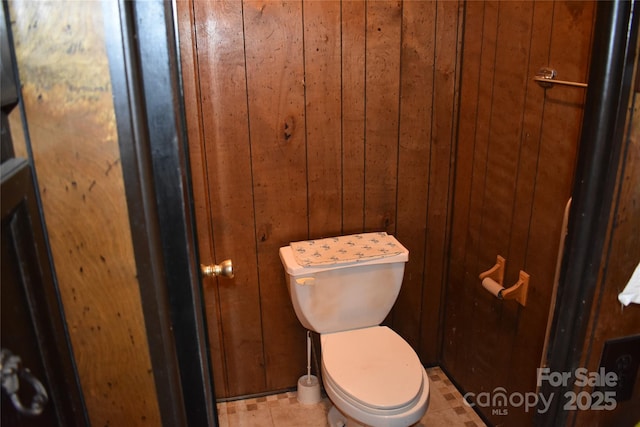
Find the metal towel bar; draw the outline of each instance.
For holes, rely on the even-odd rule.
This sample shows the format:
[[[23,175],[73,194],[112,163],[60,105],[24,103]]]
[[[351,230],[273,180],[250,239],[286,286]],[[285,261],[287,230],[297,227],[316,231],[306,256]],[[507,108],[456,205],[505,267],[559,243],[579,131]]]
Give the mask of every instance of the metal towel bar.
[[[557,84],[575,87],[587,88],[589,86],[585,83],[573,82],[570,81],[556,80],[555,77],[557,73],[555,69],[543,67],[541,68],[533,79],[535,81],[543,88],[550,88]]]

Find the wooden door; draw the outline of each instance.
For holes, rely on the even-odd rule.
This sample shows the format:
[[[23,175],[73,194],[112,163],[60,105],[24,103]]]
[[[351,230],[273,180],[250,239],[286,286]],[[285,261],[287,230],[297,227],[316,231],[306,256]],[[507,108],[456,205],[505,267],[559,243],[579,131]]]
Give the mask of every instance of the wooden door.
[[[466,391],[476,395],[503,387],[506,393],[536,392],[536,369],[540,364],[552,294],[564,210],[571,192],[585,92],[582,88],[558,86],[545,90],[532,80],[540,66],[553,66],[564,80],[585,82],[587,78],[595,6],[593,2],[487,2],[467,2],[465,27],[456,177],[448,290],[444,317],[443,364],[455,381]],[[531,274],[527,306],[523,307],[512,301],[500,301],[483,289],[477,274],[494,266],[497,254],[506,258],[505,286],[515,285],[520,269]],[[522,407],[486,407],[477,407],[495,424],[524,425],[536,411]]]
[[[181,33],[183,47],[185,37],[193,36],[192,45],[197,50],[181,49],[182,61],[195,65],[196,81],[184,80],[185,89],[198,97],[186,101],[196,216],[201,261],[205,263],[231,258],[235,265],[235,278],[231,280],[204,279],[204,288],[215,388],[218,397],[239,396],[294,386],[298,372],[307,365],[297,347],[304,345],[304,331],[297,320],[289,302],[278,257],[278,247],[300,236],[307,236],[305,157],[303,141],[303,81],[301,49],[300,3],[287,4],[240,2],[194,2],[190,5],[182,4],[182,13],[195,14],[195,19],[186,18],[188,31]]]
[[[11,375],[9,370],[3,369],[2,410],[2,426],[74,426],[87,425],[83,402],[60,307],[59,297],[56,291],[41,226],[30,168],[25,160],[13,158],[3,162],[0,168],[2,176],[2,280],[1,284],[2,320],[1,344],[3,355],[3,368],[13,366],[17,375]],[[13,393],[18,397],[18,402],[14,403]],[[15,389],[13,380],[18,381]]]

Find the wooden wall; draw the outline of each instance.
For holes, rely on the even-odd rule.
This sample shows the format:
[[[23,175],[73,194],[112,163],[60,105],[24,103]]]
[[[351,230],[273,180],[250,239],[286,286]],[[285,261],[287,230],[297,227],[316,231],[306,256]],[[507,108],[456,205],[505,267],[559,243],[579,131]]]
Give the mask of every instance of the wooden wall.
[[[395,235],[410,251],[403,289],[389,321],[417,350],[425,363],[437,362],[439,311],[445,267],[451,197],[456,110],[456,85],[459,69],[461,4],[456,2],[348,1],[217,1],[213,2],[178,1],[180,41],[200,252],[203,263],[232,257],[237,271],[233,281],[207,281],[205,293],[217,397],[229,397],[293,387],[305,368],[304,331],[293,313],[277,249],[292,241],[379,229]]]
[[[141,307],[121,169],[103,30],[102,11],[100,2],[10,2],[11,19],[28,129],[55,269],[81,384],[91,424],[95,426],[122,425],[160,425],[160,419]],[[22,137],[20,117],[12,114],[13,137]],[[23,143],[18,152],[26,155]]]
[[[605,342],[609,340],[640,334],[640,306],[632,304],[624,308],[618,300],[618,294],[623,290],[636,267],[640,262],[640,173],[640,86],[638,86],[630,101],[626,135],[619,166],[620,171],[610,224],[610,234],[603,256],[601,279],[596,290],[590,318],[588,333],[583,349],[583,358],[580,366],[585,367],[590,372],[598,372]],[[581,426],[611,426],[634,425],[640,418],[640,372],[635,379],[628,378],[627,381],[635,381],[635,386],[630,400],[618,402],[614,410],[588,411],[578,411],[570,413],[568,425]],[[592,392],[591,386],[576,391]]]
[[[534,384],[546,327],[562,212],[570,192],[584,91],[559,87],[544,91],[530,80],[540,65],[553,65],[565,80],[586,81],[593,14],[593,2],[263,1],[178,1],[177,7],[200,254],[203,262],[233,258],[237,278],[204,283],[217,396],[228,397],[292,387],[304,370],[304,333],[291,309],[277,249],[289,241],[379,229],[396,235],[411,251],[403,289],[388,323],[408,340],[426,364],[441,362],[463,390],[478,392],[505,386],[508,390],[525,392]],[[99,6],[90,2],[48,3],[11,3],[30,134],[61,291],[92,425],[160,423],[144,333],[119,164]],[[507,282],[513,282],[520,268],[533,276],[527,309],[497,301],[481,290],[477,274],[492,265],[498,252],[507,258]],[[515,412],[491,420],[519,424],[531,415]]]
[[[583,89],[558,86],[544,90],[531,80],[541,66],[553,66],[562,80],[586,82],[589,64],[594,10],[594,2],[487,2],[466,3],[459,124],[449,277],[445,304],[443,365],[464,391],[477,394],[503,387],[507,393],[535,392],[536,370],[540,365],[553,286],[564,209],[571,192],[585,93]],[[522,269],[531,275],[527,307],[521,307],[514,301],[500,301],[482,288],[478,275],[494,265],[498,254],[506,258],[505,287],[515,284]],[[534,411],[525,412],[522,408],[507,408],[508,414],[493,412],[490,406],[480,410],[495,424],[528,425]]]

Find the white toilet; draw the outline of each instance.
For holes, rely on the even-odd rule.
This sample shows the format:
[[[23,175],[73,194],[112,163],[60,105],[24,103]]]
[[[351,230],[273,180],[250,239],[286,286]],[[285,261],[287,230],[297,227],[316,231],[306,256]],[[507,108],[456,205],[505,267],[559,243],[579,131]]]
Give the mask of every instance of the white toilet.
[[[325,390],[333,404],[328,416],[331,427],[353,426],[392,427],[406,427],[418,422],[426,411],[429,400],[429,379],[416,354],[406,341],[388,327],[380,326],[395,302],[401,287],[405,264],[408,260],[408,251],[392,236],[382,233],[366,233],[355,235],[293,243],[280,249],[280,256],[288,277],[288,288],[297,317],[304,327],[321,334],[322,362],[322,377]]]

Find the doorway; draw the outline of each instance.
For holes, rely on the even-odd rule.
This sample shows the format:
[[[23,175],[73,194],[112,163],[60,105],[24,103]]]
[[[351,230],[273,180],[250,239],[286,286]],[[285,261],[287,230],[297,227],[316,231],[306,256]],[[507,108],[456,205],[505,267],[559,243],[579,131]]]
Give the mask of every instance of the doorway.
[[[264,230],[260,230],[265,232],[263,233],[265,234],[259,234],[260,236],[264,235],[266,239],[270,234],[268,233],[269,231],[268,227],[265,227]],[[290,124],[285,122],[283,125],[284,127],[284,124],[287,124],[287,126],[290,126]],[[384,225],[384,222],[383,223]]]

